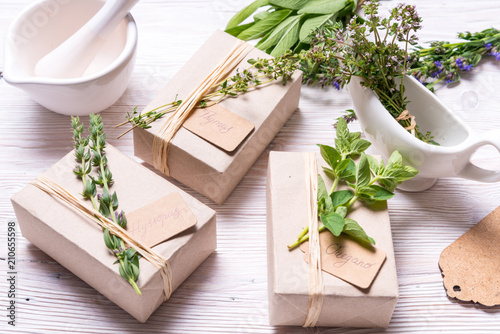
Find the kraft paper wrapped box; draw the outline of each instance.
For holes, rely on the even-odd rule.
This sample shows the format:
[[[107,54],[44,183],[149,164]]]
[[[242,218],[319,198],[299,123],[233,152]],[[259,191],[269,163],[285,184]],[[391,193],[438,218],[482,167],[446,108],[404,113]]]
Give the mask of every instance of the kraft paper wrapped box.
[[[218,104],[235,114],[253,123],[255,128],[234,151],[228,152],[214,145],[183,127],[176,134],[171,141],[168,162],[171,177],[188,186],[217,203],[222,204],[297,108],[301,89],[301,71],[297,71],[285,86],[278,80],[233,98],[226,98]],[[216,31],[208,40],[168,83],[144,110],[148,111],[178,99],[182,99],[197,87],[200,82],[207,76],[230,51],[239,39],[220,31]],[[150,129],[134,128],[134,154],[149,164],[153,165],[152,143],[159,130],[169,117],[166,116],[152,123]],[[236,68],[242,70],[249,67],[247,60],[253,58],[269,58],[270,56],[254,47]]]
[[[286,246],[296,240],[301,230],[306,226],[308,218],[305,158],[307,154],[292,152],[270,152],[267,181],[267,226],[269,317],[271,325],[303,326],[309,308],[309,268],[300,249],[289,251]],[[356,202],[347,216],[357,221],[376,242],[376,247],[385,251],[387,258],[369,288],[361,289],[330,274],[322,271],[324,283],[324,300],[317,326],[338,327],[387,327],[389,323],[398,298],[398,286],[390,224],[386,203],[381,203],[378,207],[369,209]],[[327,189],[331,188],[332,182],[323,172],[321,166],[325,166],[324,161],[318,158],[318,171],[325,181]]]
[[[117,259],[105,246],[101,227],[63,204],[58,200],[29,183],[11,199],[23,236],[51,257],[140,321],[145,322],[149,317],[164,301],[163,282],[159,270],[142,257],[140,260],[140,275],[137,283],[143,295],[137,295],[132,286],[119,275],[118,266],[112,263]],[[215,212],[194,198],[114,148],[108,145],[105,150],[108,160],[108,165],[115,181],[110,190],[116,191],[119,201],[119,209],[129,213],[168,195],[174,193],[179,194],[196,218],[197,224],[151,249],[169,260],[172,273],[172,286],[174,291],[216,248],[216,217]],[[76,164],[74,154],[71,152],[42,174],[66,189],[77,198],[81,198],[82,181],[75,176],[72,170]],[[85,204],[91,207],[90,201],[83,200]]]

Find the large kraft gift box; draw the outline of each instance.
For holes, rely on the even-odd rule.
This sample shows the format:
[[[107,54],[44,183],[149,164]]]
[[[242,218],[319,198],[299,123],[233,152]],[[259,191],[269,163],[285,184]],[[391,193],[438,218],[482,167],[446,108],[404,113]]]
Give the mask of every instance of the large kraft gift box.
[[[115,257],[105,245],[101,227],[64,205],[58,200],[29,183],[11,199],[23,236],[51,257],[140,321],[145,322],[149,317],[164,301],[163,282],[159,270],[144,258],[140,258],[140,275],[137,283],[143,295],[137,295],[133,287],[120,276]],[[109,167],[115,181],[110,190],[116,191],[119,201],[119,209],[129,213],[172,193],[178,192],[196,218],[196,224],[178,235],[151,248],[170,262],[172,276],[172,287],[174,291],[216,248],[216,217],[215,212],[191,196],[125,155],[109,144],[105,149]],[[72,171],[76,163],[74,156],[72,151],[43,174],[64,188],[77,198],[81,198],[82,181],[75,176]],[[87,206],[91,209],[91,203],[82,199]]]
[[[222,204],[297,108],[301,89],[301,71],[297,71],[285,86],[278,80],[234,97],[225,98],[219,104],[231,112],[253,123],[255,128],[233,152],[227,152],[186,129],[182,126],[170,142],[170,151],[168,155],[168,166],[170,170],[170,176],[209,198],[218,204]],[[178,99],[182,99],[195,89],[199,84],[219,63],[231,50],[238,41],[235,37],[217,30],[198,51],[165,86],[158,95],[144,110],[148,111]],[[135,155],[153,166],[152,142],[159,130],[168,119],[168,115],[152,123],[150,129],[134,128],[134,147]],[[240,71],[251,66],[246,60],[253,58],[269,58],[270,56],[257,49],[253,48],[237,67]]]
[[[300,249],[288,250],[286,246],[295,240],[308,221],[305,154],[288,152],[270,152],[267,185],[267,224],[269,313],[270,325],[284,325],[303,326],[307,315],[309,306],[309,266],[304,259],[304,254]],[[387,327],[389,323],[398,298],[398,286],[390,224],[386,203],[382,202],[373,210],[357,203],[351,209],[347,217],[354,219],[364,228],[368,235],[376,239],[376,247],[385,251],[387,258],[369,288],[361,289],[330,274],[322,271],[324,283],[324,300],[317,326],[340,327]],[[325,181],[327,190],[331,188],[332,182],[324,173],[321,167],[327,165],[319,157],[318,162],[318,171]]]

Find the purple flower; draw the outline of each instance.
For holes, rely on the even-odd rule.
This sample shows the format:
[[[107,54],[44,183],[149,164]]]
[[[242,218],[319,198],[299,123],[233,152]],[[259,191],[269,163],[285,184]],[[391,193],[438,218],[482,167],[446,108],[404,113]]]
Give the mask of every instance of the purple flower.
[[[488,54],[493,56],[497,59],[495,60],[498,61],[500,60],[500,52],[498,51],[492,51]]]
[[[491,43],[488,43],[484,45],[486,49],[487,50],[491,49],[492,46]]]
[[[340,90],[340,86],[338,82],[336,81],[333,83],[336,89],[339,90]]]
[[[434,63],[437,68],[441,68],[442,67],[442,63],[438,60],[434,62]]]

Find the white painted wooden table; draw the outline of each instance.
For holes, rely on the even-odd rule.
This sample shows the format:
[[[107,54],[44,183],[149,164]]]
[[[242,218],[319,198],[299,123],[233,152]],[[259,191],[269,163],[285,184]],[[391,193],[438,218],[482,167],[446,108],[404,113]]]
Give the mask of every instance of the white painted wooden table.
[[[37,175],[50,166],[72,149],[70,119],[51,112],[36,104],[23,92],[0,81],[0,316],[0,332],[39,333],[286,333],[377,333],[374,329],[326,329],[274,328],[268,326],[266,270],[265,207],[265,176],[269,150],[302,151],[316,150],[315,143],[332,143],[334,132],[332,121],[352,105],[347,92],[304,88],[299,109],[265,151],[224,205],[217,205],[186,189],[218,212],[218,248],[173,295],[171,299],[157,310],[146,324],[141,324],[53,260],[17,234],[18,281],[17,286],[17,327],[7,326],[6,236],[7,222],[16,220],[9,198]],[[500,184],[482,184],[461,179],[443,178],[431,189],[422,193],[400,193],[389,203],[400,289],[400,298],[387,333],[500,333],[500,307],[487,308],[453,301],[446,296],[437,262],[442,250],[500,204]],[[216,29],[222,29],[233,14],[250,1],[206,0],[179,1],[142,0],[132,11],[138,25],[140,36],[136,68],[127,91],[115,105],[102,113],[110,143],[128,154],[133,155],[131,135],[119,140],[112,139],[120,132],[111,126],[124,120],[124,114],[135,106],[144,106],[210,35]],[[437,96],[479,132],[500,126],[500,64],[486,59],[473,71],[473,75],[465,75],[459,87],[438,89]],[[457,31],[477,31],[493,26],[499,27],[500,7],[497,0],[456,1],[413,0],[424,19],[421,40],[443,39],[454,40]],[[2,38],[13,19],[31,0],[0,0],[0,31]],[[483,149],[475,157],[477,163],[492,169],[500,165],[498,154],[491,158],[493,150]],[[382,6],[386,8],[396,5],[396,1],[385,1]],[[0,70],[5,63],[0,55]]]

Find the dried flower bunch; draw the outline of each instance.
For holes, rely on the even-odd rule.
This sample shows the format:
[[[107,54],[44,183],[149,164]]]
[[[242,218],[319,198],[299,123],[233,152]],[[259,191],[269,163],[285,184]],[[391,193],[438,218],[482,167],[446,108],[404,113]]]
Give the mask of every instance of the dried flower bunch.
[[[106,145],[106,135],[103,131],[104,126],[100,115],[91,114],[90,119],[89,136],[83,137],[84,126],[78,117],[72,117],[73,137],[76,161],[78,163],[74,170],[74,174],[83,181],[83,190],[81,194],[85,199],[90,200],[94,209],[99,211],[102,215],[111,220],[116,224],[125,229],[127,224],[127,221],[123,211],[118,212],[117,209],[119,204],[116,192],[111,193],[110,188],[113,183],[112,173],[107,165],[108,161],[106,155],[105,149]],[[124,241],[120,238],[114,235],[110,234],[109,229],[104,229],[104,241],[107,248],[116,256],[120,274],[124,279],[132,285],[138,295],[142,294],[136,283],[139,276],[139,256],[134,249],[126,247]],[[91,174],[94,166],[97,171],[97,176]],[[97,193],[97,188],[102,188],[102,194]]]

